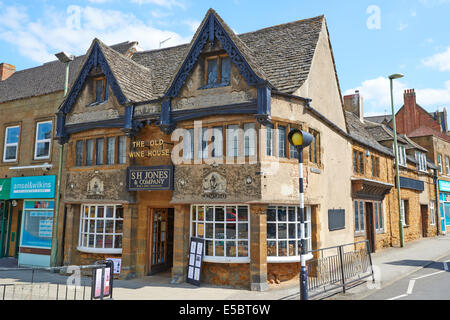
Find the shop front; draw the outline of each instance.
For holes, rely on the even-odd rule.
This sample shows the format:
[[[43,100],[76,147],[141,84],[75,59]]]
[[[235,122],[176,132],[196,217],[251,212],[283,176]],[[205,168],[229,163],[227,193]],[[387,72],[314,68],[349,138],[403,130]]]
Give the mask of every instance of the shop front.
[[[439,180],[439,198],[440,202],[441,224],[441,230],[445,235],[447,227],[448,228],[450,228],[450,181]]]
[[[12,206],[9,200],[10,194],[10,187],[11,179],[0,179],[0,258],[9,256],[10,238],[10,233],[11,227],[9,227],[9,223],[12,219]]]
[[[11,178],[10,197],[13,208],[13,213],[10,224],[10,240],[15,242],[15,253],[18,257],[18,262],[19,266],[39,266],[46,267],[50,266],[50,260],[52,241],[53,219],[55,204],[55,188],[56,176],[35,176]],[[17,230],[14,236],[12,234],[13,230]],[[9,252],[11,256],[11,248]]]

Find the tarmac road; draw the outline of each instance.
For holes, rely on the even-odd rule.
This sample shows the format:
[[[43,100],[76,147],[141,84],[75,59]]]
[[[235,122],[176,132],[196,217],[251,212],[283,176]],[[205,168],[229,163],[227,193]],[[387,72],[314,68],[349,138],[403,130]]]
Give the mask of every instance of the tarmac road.
[[[450,254],[444,258],[439,260],[400,280],[380,290],[377,290],[372,294],[363,300],[450,300]]]

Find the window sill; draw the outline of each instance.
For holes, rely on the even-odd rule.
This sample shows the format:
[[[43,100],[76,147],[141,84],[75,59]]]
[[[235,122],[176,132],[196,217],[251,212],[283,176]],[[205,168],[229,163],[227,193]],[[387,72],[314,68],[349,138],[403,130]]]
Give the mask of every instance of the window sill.
[[[77,247],[77,250],[81,252],[89,253],[106,254],[120,254],[122,253],[122,249],[107,249],[95,248]]]
[[[90,104],[86,105],[86,107],[92,107],[104,104],[108,101],[106,100],[99,102],[94,102]]]
[[[230,83],[225,83],[209,85],[201,86],[203,87],[198,88],[198,90],[204,90],[218,88],[226,87],[231,85],[231,81]]]
[[[250,258],[248,257],[220,257],[204,256],[203,258],[203,262],[216,263],[250,263]]]
[[[299,263],[300,261],[300,256],[281,257],[268,256],[267,259],[267,263]],[[314,258],[311,252],[306,255],[306,260],[310,260]]]

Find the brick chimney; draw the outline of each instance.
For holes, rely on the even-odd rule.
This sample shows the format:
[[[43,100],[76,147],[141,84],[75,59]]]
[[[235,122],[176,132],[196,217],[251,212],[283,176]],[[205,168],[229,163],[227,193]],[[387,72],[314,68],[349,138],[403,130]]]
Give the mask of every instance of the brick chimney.
[[[12,65],[5,63],[1,63],[0,66],[0,81],[6,80],[7,79],[16,71],[16,67]]]
[[[404,110],[405,116],[403,116],[400,124],[397,119],[398,131],[405,134],[408,134],[420,126],[419,119],[419,111],[417,107],[416,98],[416,94],[414,89],[408,89],[404,91]]]
[[[347,111],[351,112],[357,116],[361,121],[362,122],[364,122],[363,103],[363,98],[360,94],[358,89],[357,91],[356,89],[355,94],[344,96],[344,109]]]

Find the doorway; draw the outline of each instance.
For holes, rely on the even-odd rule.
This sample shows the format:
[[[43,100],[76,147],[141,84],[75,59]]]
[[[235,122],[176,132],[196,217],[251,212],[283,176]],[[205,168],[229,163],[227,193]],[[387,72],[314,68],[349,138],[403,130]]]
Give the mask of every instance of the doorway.
[[[426,205],[421,205],[421,213],[422,237],[427,237],[428,235],[428,206]]]
[[[148,238],[148,249],[147,274],[150,275],[170,270],[173,264],[173,232],[174,210],[171,208],[148,208],[148,231],[149,229]]]
[[[367,239],[368,239],[371,252],[374,253],[376,249],[375,237],[376,237],[374,221],[373,207],[373,203],[371,202],[365,202],[366,221]]]

